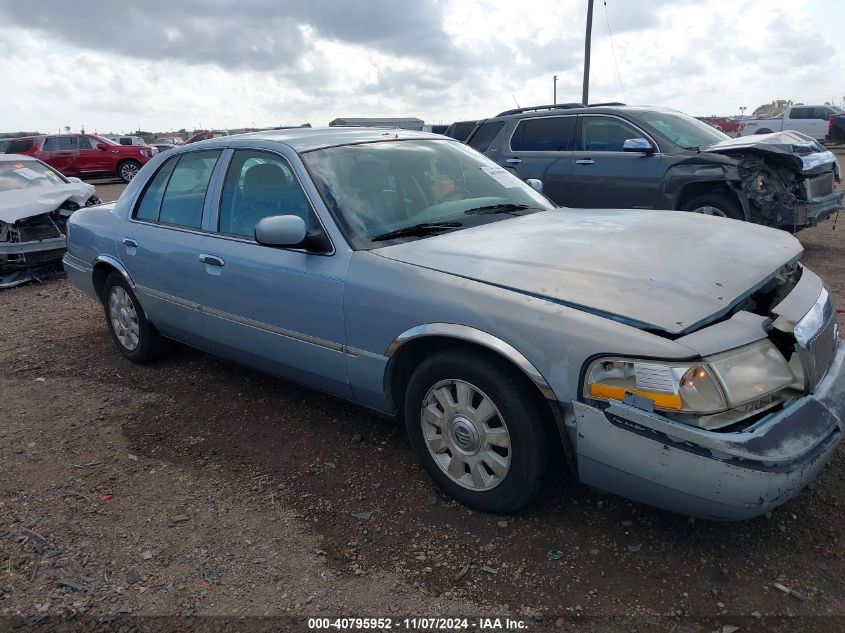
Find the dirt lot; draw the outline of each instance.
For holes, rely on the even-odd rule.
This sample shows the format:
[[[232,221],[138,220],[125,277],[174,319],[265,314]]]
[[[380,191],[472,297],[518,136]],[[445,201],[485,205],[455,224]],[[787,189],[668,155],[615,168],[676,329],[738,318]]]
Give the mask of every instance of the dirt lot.
[[[511,615],[532,629],[712,631],[731,624],[740,630],[842,630],[845,626],[845,453],[842,449],[812,486],[771,516],[733,525],[695,521],[584,488],[559,475],[533,509],[511,518],[474,513],[441,497],[417,465],[397,424],[336,400],[183,347],[164,360],[143,368],[124,361],[108,338],[102,309],[61,278],[0,293],[0,464],[0,616],[21,616],[31,622],[159,615],[200,616],[364,616]],[[825,278],[840,306],[845,305],[845,227],[828,222],[800,234],[806,263]],[[97,184],[102,199],[114,199],[122,186]],[[774,582],[793,588],[802,598],[782,593]]]

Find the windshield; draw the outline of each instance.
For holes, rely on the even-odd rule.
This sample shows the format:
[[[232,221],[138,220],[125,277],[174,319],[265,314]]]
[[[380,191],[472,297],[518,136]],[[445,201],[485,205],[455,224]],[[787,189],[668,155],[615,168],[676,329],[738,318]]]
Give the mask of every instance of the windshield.
[[[67,182],[62,176],[40,161],[31,160],[7,161],[0,162],[0,192],[64,184]]]
[[[99,141],[106,143],[104,144],[115,145],[119,145],[121,144],[110,138],[97,135],[91,135]]]
[[[836,114],[845,114],[845,109],[842,108],[837,106],[830,106],[831,110]]]
[[[717,143],[730,138],[729,136],[717,130],[711,126],[692,117],[678,112],[654,111],[647,111],[640,114],[645,123],[654,130],[662,134],[674,143],[686,149],[696,149],[702,146]]]
[[[417,225],[450,222],[444,230],[503,220],[521,214],[555,208],[552,203],[514,175],[475,151],[457,142],[444,140],[402,140],[340,146],[307,152],[302,157],[323,199],[350,243],[357,249],[367,249],[385,245],[385,234]],[[432,232],[400,236],[394,239],[418,239]]]

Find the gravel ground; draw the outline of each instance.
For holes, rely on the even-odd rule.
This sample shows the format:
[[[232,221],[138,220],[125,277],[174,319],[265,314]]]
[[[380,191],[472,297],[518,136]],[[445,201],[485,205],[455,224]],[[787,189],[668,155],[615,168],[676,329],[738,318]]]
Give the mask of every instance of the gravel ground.
[[[101,308],[61,278],[0,293],[0,365],[0,615],[30,618],[107,618],[124,615],[243,616],[339,615],[356,616],[511,615],[530,629],[713,631],[726,624],[745,630],[841,630],[845,625],[845,522],[845,454],[841,450],[811,487],[769,517],[733,524],[696,521],[592,491],[558,474],[535,506],[514,518],[475,513],[442,497],[416,464],[399,425],[351,405],[180,346],[168,358],[143,368],[123,360],[108,337]],[[798,234],[806,250],[804,261],[825,279],[840,305],[845,305],[845,228],[826,223]],[[121,186],[97,184],[102,199],[114,199]],[[800,598],[775,588],[774,582],[794,589]]]

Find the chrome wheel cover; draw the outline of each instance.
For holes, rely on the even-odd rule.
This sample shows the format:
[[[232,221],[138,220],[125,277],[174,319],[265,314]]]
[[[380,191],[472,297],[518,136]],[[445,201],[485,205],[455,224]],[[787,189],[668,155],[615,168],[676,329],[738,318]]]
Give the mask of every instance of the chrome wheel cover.
[[[728,217],[726,213],[717,207],[711,206],[702,206],[693,210],[694,213],[699,213],[701,214],[714,216],[727,218]]]
[[[116,337],[122,346],[129,351],[135,350],[139,344],[140,332],[138,317],[135,307],[128,293],[121,286],[114,286],[109,293],[108,303],[110,322]]]
[[[135,163],[129,162],[121,165],[120,172],[121,178],[127,181],[131,181],[137,174],[139,170],[139,167]]]
[[[493,489],[505,479],[511,464],[511,440],[506,423],[495,403],[480,389],[468,382],[457,379],[442,380],[429,389],[423,400],[420,416],[422,435],[430,454],[440,469],[455,483],[470,490],[481,492]]]

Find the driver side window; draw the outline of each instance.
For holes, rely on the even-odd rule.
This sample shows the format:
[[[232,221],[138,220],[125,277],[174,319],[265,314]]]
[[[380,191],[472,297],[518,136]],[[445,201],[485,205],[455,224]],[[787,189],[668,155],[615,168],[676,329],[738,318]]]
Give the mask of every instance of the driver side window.
[[[589,151],[622,152],[624,141],[628,139],[639,138],[644,136],[633,127],[616,118],[601,116],[583,116],[582,121],[582,150]]]
[[[280,215],[295,215],[300,217],[309,225],[310,206],[304,193],[286,160],[272,153],[255,150],[236,150],[227,171],[222,192],[218,224],[218,232],[253,238],[256,224],[265,217]]]

